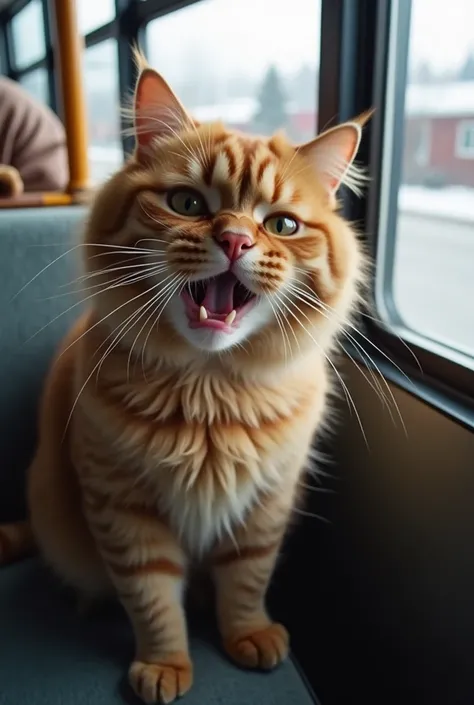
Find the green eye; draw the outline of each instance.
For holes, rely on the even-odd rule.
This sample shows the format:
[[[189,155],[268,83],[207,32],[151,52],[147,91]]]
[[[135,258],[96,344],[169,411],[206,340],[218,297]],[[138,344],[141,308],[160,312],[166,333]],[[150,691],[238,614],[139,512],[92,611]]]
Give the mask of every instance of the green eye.
[[[208,209],[205,199],[199,194],[191,190],[185,190],[173,191],[168,197],[168,205],[172,210],[181,215],[189,217],[194,217],[204,215],[208,213]]]
[[[296,220],[288,216],[279,215],[270,217],[264,222],[264,227],[269,233],[282,236],[286,236],[294,234],[298,229],[298,224]]]

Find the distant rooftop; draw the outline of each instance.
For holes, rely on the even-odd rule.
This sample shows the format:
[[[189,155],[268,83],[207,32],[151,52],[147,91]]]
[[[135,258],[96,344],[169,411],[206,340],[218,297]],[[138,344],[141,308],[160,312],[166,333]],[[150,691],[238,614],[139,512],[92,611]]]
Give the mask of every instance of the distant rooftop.
[[[227,124],[241,125],[249,123],[257,112],[259,104],[258,100],[253,98],[241,98],[243,99],[233,100],[226,103],[219,103],[208,105],[193,107],[188,110],[198,121],[207,122],[221,121]],[[298,112],[297,107],[290,102],[286,107],[288,115]]]
[[[474,81],[439,84],[428,84],[424,85],[410,84],[407,89],[405,110],[408,116],[457,117],[474,116]]]
[[[256,112],[258,106],[258,102],[252,98],[244,98],[226,103],[219,103],[194,107],[189,109],[190,113],[199,121],[206,122],[222,121],[227,124],[245,124],[249,122]]]

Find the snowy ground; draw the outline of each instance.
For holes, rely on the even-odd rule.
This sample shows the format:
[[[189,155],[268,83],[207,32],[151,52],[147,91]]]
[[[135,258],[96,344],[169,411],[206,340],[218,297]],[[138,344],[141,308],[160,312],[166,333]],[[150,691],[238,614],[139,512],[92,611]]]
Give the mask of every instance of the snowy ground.
[[[398,203],[399,208],[403,213],[417,215],[424,215],[433,217],[474,223],[474,189],[465,187],[450,187],[439,189],[431,189],[420,186],[400,186]]]

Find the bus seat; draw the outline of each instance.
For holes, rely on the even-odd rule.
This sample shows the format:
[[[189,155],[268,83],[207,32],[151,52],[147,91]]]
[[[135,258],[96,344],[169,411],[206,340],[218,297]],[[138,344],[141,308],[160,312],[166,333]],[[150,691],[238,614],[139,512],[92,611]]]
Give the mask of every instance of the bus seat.
[[[37,405],[45,373],[59,339],[78,312],[77,300],[66,285],[78,275],[78,234],[86,212],[80,207],[59,207],[0,211],[0,296],[1,304],[0,347],[0,522],[20,518],[25,514],[24,489],[25,471],[34,448]],[[95,617],[80,617],[70,599],[36,556],[0,570],[0,703],[7,705],[60,705],[115,703],[132,702],[123,675],[133,652],[132,634],[125,616],[119,611]],[[195,684],[184,700],[190,705],[207,704],[309,705],[316,702],[292,658],[271,674],[246,673],[227,661],[220,651],[215,637],[206,637],[206,630],[191,630],[191,645],[195,666]]]

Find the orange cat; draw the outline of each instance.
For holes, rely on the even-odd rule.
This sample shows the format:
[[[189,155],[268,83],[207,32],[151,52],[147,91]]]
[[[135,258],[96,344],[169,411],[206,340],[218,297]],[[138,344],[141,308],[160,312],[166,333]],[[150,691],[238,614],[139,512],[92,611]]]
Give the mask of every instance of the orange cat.
[[[337,212],[335,194],[341,182],[358,187],[353,165],[365,117],[332,129],[297,149],[280,134],[268,139],[229,131],[222,124],[198,125],[189,115],[161,77],[143,64],[135,93],[136,154],[98,193],[88,221],[83,252],[91,307],[67,336],[49,374],[42,403],[39,446],[29,473],[28,497],[32,530],[42,554],[63,580],[90,597],[115,591],[133,623],[137,651],[128,675],[135,692],[146,702],[170,702],[190,689],[192,677],[182,599],[188,573],[196,563],[207,568],[214,579],[219,627],[226,652],[242,666],[270,669],[283,660],[289,648],[285,627],[272,621],[265,609],[265,594],[305,469],[312,440],[324,416],[332,364],[326,356],[357,300],[363,260],[355,233]],[[3,528],[4,559],[28,548],[31,538],[26,523]]]

